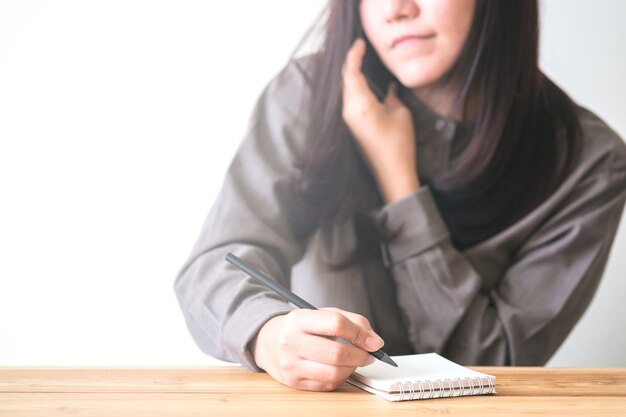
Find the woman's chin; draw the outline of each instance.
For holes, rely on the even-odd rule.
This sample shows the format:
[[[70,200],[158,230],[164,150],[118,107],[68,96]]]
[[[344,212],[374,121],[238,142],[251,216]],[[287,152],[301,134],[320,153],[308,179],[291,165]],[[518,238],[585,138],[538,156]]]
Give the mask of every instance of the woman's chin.
[[[423,79],[415,80],[405,80],[398,78],[401,83],[405,88],[410,89],[414,91],[418,91],[424,89],[428,89],[436,84],[434,84],[434,80],[421,80]]]
[[[410,72],[412,73],[400,72],[394,74],[403,86],[410,89],[416,89],[425,88],[434,84],[438,80],[439,76],[438,74],[434,75],[426,74],[422,71],[416,72]]]

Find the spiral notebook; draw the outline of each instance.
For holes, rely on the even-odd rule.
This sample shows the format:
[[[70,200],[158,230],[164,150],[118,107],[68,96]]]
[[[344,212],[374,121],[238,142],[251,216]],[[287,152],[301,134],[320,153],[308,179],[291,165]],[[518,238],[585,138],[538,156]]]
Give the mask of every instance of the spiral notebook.
[[[489,375],[472,370],[455,363],[435,353],[394,356],[390,356],[398,365],[397,369],[379,361],[366,367],[358,367],[347,381],[357,387],[391,401],[400,401],[491,394],[495,394],[495,376]]]

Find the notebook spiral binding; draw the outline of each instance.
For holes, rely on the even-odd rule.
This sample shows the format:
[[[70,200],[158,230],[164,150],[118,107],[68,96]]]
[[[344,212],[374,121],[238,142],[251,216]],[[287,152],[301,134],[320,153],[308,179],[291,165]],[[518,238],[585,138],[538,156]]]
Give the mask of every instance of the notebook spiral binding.
[[[409,382],[397,382],[399,389],[400,401],[407,400],[415,400],[436,398],[475,395],[491,394],[495,393],[495,384],[493,378],[468,378],[442,379],[421,381]]]

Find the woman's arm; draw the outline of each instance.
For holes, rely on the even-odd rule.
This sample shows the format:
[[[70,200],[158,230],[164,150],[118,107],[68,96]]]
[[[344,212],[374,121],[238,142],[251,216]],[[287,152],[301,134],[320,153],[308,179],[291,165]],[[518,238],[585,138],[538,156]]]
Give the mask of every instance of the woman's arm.
[[[588,133],[594,146],[583,151],[583,162],[566,182],[549,200],[559,202],[540,218],[544,224],[538,224],[512,258],[504,260],[509,266],[493,288],[483,290],[483,279],[464,255],[455,249],[428,187],[420,188],[415,167],[415,138],[410,114],[391,88],[383,102],[379,102],[369,88],[360,68],[366,45],[358,39],[348,51],[343,69],[343,118],[367,161],[387,205],[383,209],[381,223],[394,238],[383,250],[396,284],[397,299],[407,325],[410,342],[417,352],[438,351],[463,364],[508,364],[521,365],[545,363],[559,346],[587,307],[601,277],[620,218],[626,194],[626,148],[618,137],[610,137],[601,150],[601,135],[613,134],[601,123],[590,119]]]
[[[270,291],[259,285],[224,260],[229,250],[257,266],[289,288],[291,267],[302,255],[302,243],[293,236],[289,221],[289,203],[292,198],[288,184],[294,172],[293,163],[304,144],[305,121],[300,106],[309,90],[305,75],[293,61],[271,81],[256,103],[246,135],[229,168],[222,187],[189,258],[176,278],[175,291],[189,329],[195,341],[204,352],[220,359],[242,363],[252,369],[257,369],[247,346],[262,325],[272,317],[292,311],[293,307]],[[232,140],[227,137],[213,137],[214,141]]]
[[[302,256],[305,242],[295,236],[293,230],[293,195],[290,183],[295,171],[293,164],[305,147],[308,113],[304,108],[310,88],[304,73],[293,62],[270,83],[256,105],[247,136],[232,162],[220,193],[208,217],[190,258],[178,276],[175,289],[190,331],[200,348],[214,357],[241,363],[254,371],[265,370],[277,381],[298,389],[315,390],[332,390],[345,381],[357,366],[366,366],[373,358],[366,352],[379,350],[383,342],[363,316],[336,309],[296,310],[284,300],[225,261],[226,253],[232,252],[252,263],[286,287],[290,287],[291,266]],[[352,344],[341,344],[336,337],[346,340]]]
[[[577,178],[571,178],[550,198],[560,202],[544,223],[540,224],[510,260],[510,265],[494,287],[488,290],[481,290],[483,279],[465,256],[454,248],[428,188],[424,188],[410,196],[385,207],[381,213],[389,230],[400,230],[399,236],[387,247],[389,264],[397,287],[398,301],[407,323],[410,342],[418,352],[437,351],[458,362],[470,365],[536,365],[545,363],[561,344],[587,307],[601,278],[620,218],[626,196],[626,157],[623,144],[618,151],[585,162],[589,169]]]

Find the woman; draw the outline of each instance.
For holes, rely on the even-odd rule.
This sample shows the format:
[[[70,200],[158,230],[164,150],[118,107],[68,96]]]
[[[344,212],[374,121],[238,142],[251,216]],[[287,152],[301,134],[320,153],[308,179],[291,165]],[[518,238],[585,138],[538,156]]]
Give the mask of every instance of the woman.
[[[210,355],[265,371],[281,383],[303,390],[333,390],[356,369],[371,362],[369,352],[384,346],[389,355],[435,351],[464,365],[542,365],[552,356],[587,307],[600,280],[626,199],[626,148],[620,138],[592,113],[576,105],[538,69],[538,14],[536,1],[459,0],[331,0],[324,43],[319,53],[292,60],[265,89],[256,106],[246,137],[231,165],[223,187],[189,259],[177,278],[175,289],[191,333],[201,349]],[[319,311],[298,310],[223,261],[231,250],[315,305],[330,307]],[[339,344],[333,337],[343,337],[353,345]]]

